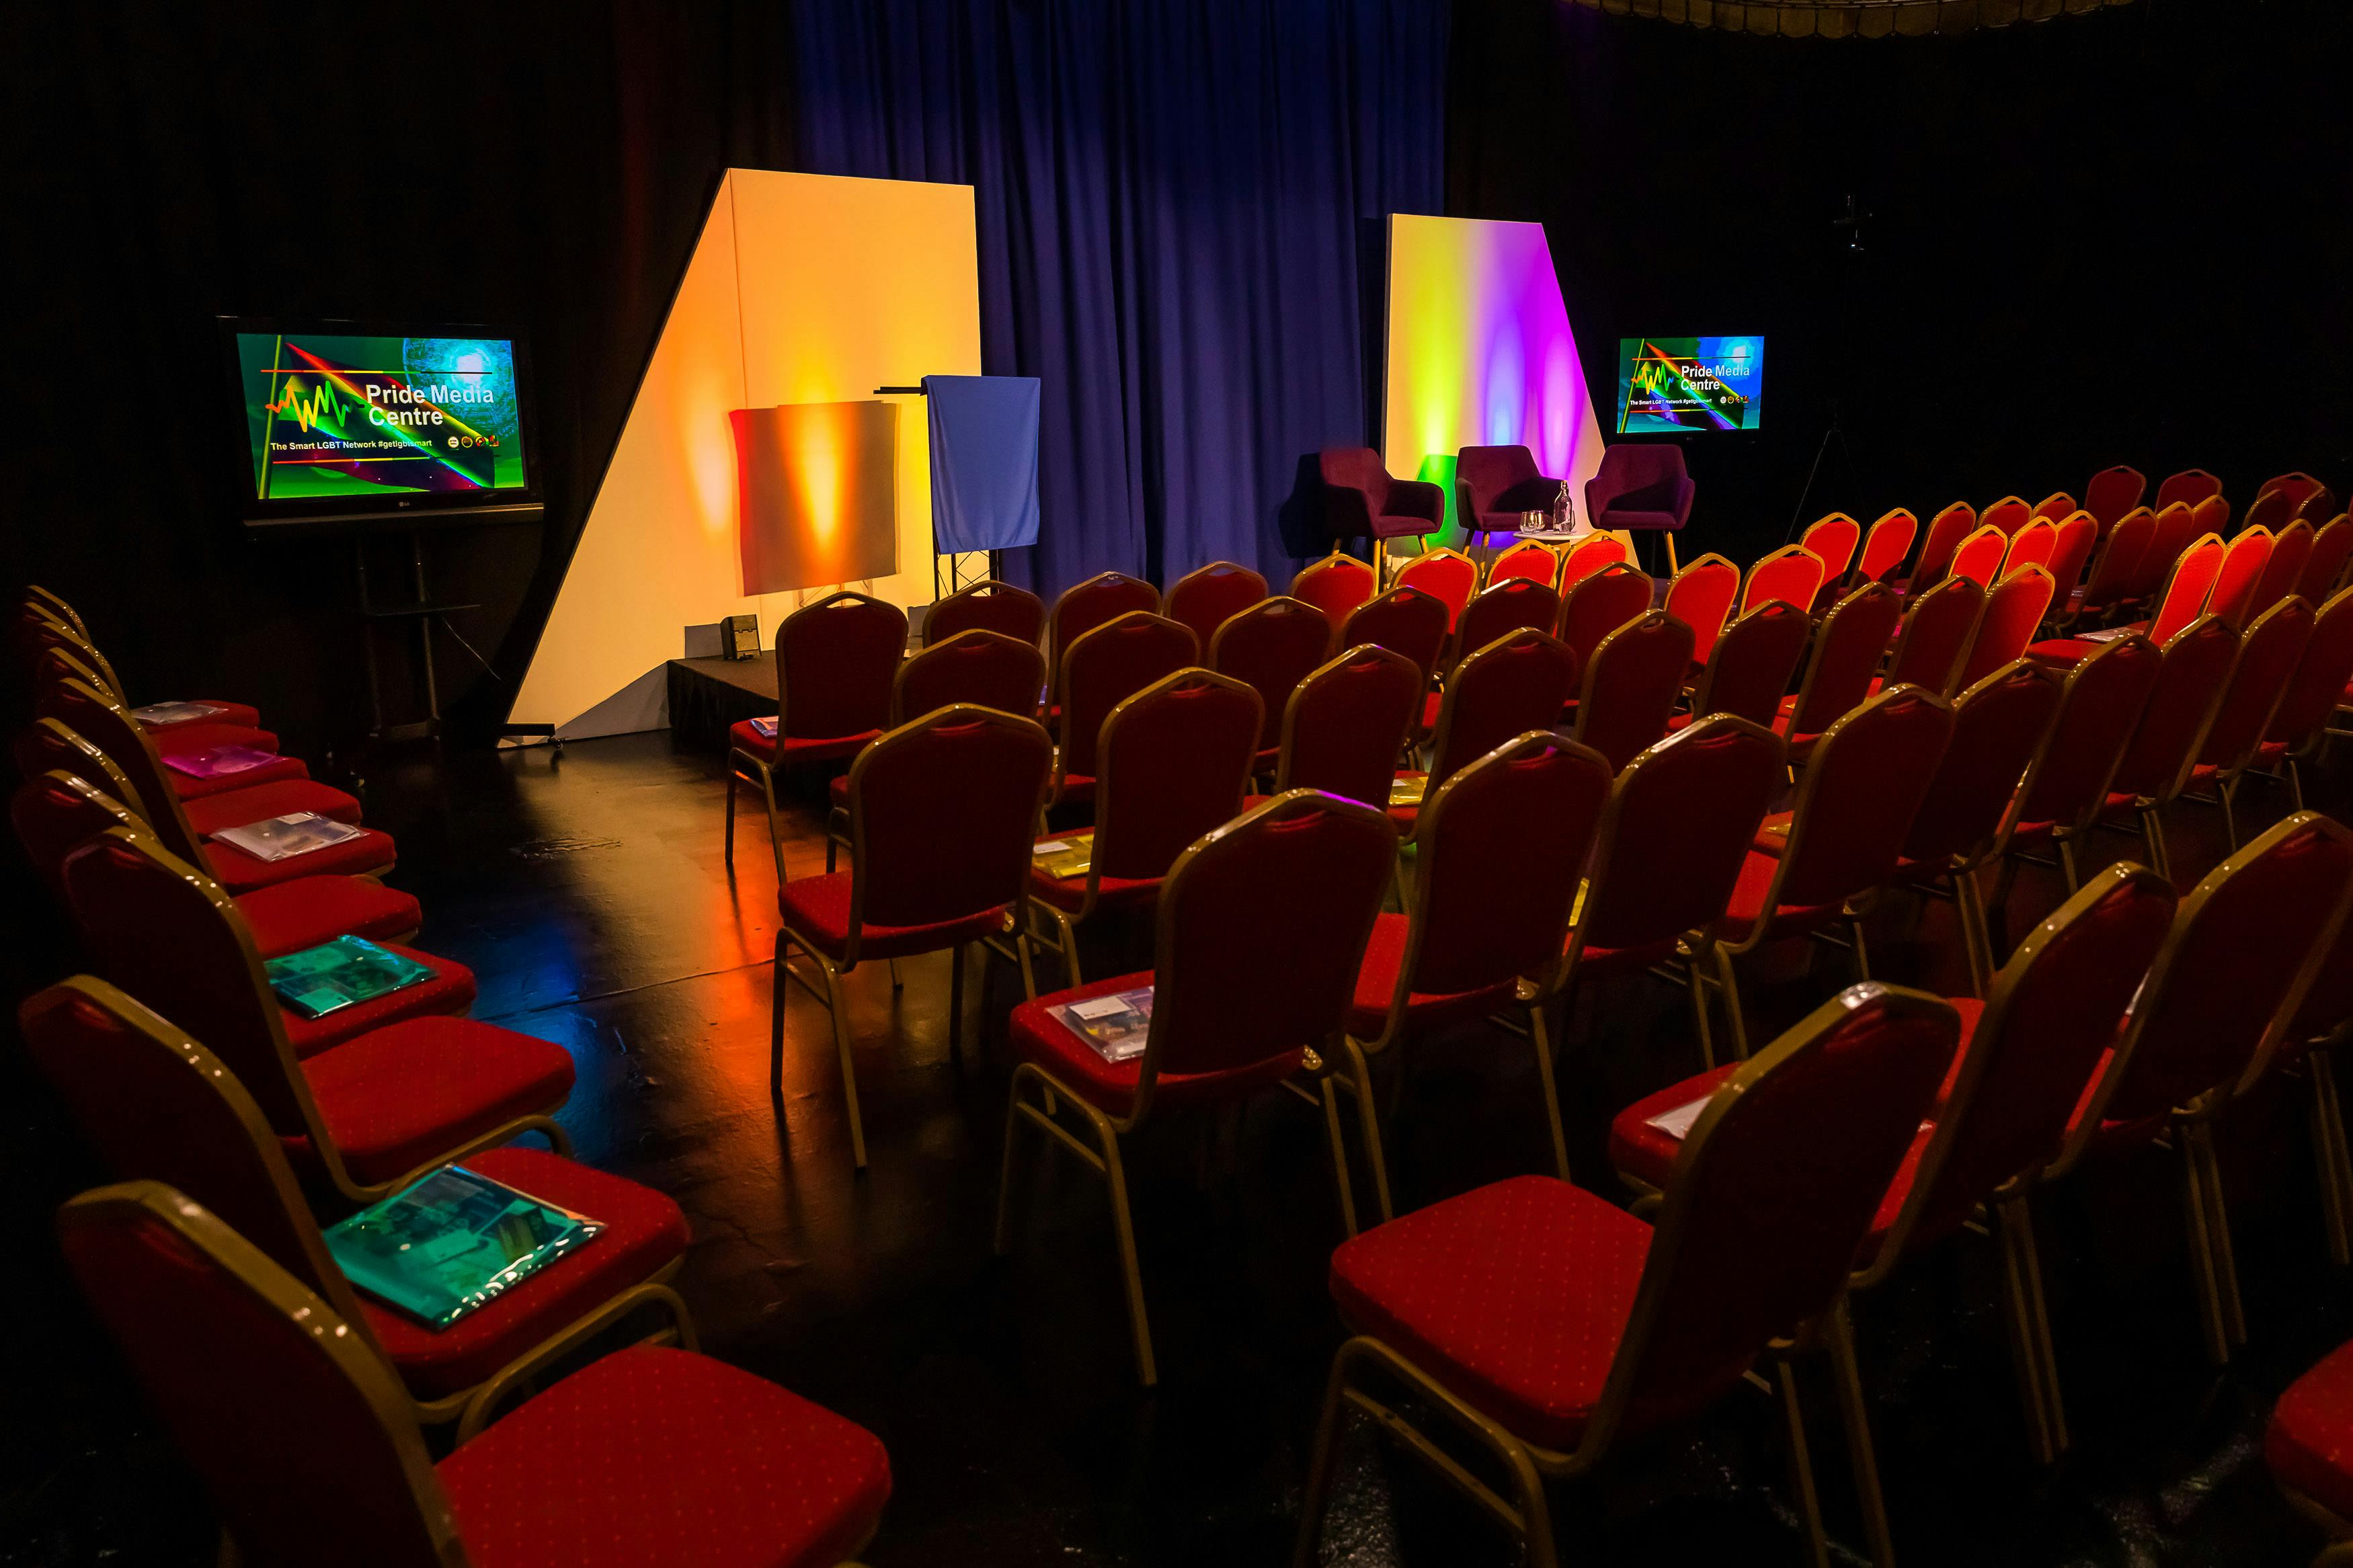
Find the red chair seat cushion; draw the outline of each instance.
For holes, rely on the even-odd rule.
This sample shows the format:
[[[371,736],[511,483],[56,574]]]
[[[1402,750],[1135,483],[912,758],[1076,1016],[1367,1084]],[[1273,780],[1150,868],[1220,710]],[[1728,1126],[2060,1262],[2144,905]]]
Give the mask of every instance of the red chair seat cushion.
[[[480,1152],[464,1159],[464,1167],[544,1202],[598,1221],[606,1227],[586,1245],[511,1288],[438,1332],[363,1295],[360,1301],[369,1327],[413,1394],[434,1400],[480,1384],[509,1362],[626,1290],[645,1282],[681,1258],[691,1237],[681,1206],[661,1192],[541,1150],[511,1146]]]
[[[760,1377],[710,1358],[674,1349],[637,1346],[606,1356],[521,1405],[436,1466],[470,1560],[479,1568],[632,1568],[659,1563],[695,1568],[828,1568],[855,1552],[874,1530],[891,1493],[891,1474],[883,1445],[867,1430]]]
[[[1087,1040],[1066,1027],[1049,1008],[1153,984],[1154,973],[1146,971],[1100,980],[1074,989],[1053,993],[1017,1006],[1010,1016],[1010,1037],[1016,1053],[1043,1068],[1071,1091],[1110,1115],[1122,1118],[1132,1110],[1142,1058],[1116,1063],[1106,1060]],[[1155,1081],[1154,1105],[1167,1108],[1234,1100],[1271,1086],[1300,1068],[1304,1053],[1294,1052],[1239,1069],[1195,1074],[1160,1073]]]
[[[174,726],[142,726],[162,752],[186,753],[225,745],[237,745],[274,753],[280,750],[280,737],[274,732],[258,727],[233,722],[215,717],[190,721]]]
[[[215,709],[218,711],[176,723],[153,724],[142,721],[142,727],[156,738],[160,746],[166,736],[176,738],[202,725],[255,728],[260,725],[260,716],[258,708],[215,698],[187,700]]]
[[[1087,883],[1085,874],[1060,879],[1047,875],[1033,863],[1029,873],[1030,896],[1067,913],[1078,913],[1084,905]],[[1141,906],[1155,899],[1164,878],[1126,879],[1105,876],[1098,879],[1097,908]]]
[[[870,730],[838,737],[764,737],[753,729],[753,721],[745,720],[730,726],[731,747],[771,766],[787,766],[853,756],[869,742],[879,737],[880,730]]]
[[[357,826],[364,821],[360,800],[347,793],[308,778],[276,781],[188,802],[184,808],[192,830],[203,837],[226,829],[298,813],[308,812]]]
[[[1494,1184],[1404,1215],[1345,1242],[1333,1256],[1329,1288],[1349,1328],[1384,1342],[1447,1389],[1525,1439],[1563,1451],[1575,1447],[1602,1392],[1636,1295],[1652,1233],[1650,1226],[1591,1194],[1548,1176],[1525,1176]]]
[[[1409,917],[1402,914],[1378,914],[1362,961],[1345,1025],[1348,1033],[1361,1039],[1377,1038],[1385,1028],[1399,967],[1403,963],[1410,926]],[[1419,1026],[1435,1026],[1461,1018],[1482,1016],[1511,1001],[1516,988],[1508,981],[1496,986],[1457,994],[1414,993],[1408,998],[1408,1022]]]
[[[1055,804],[1088,804],[1094,799],[1097,780],[1095,775],[1070,773],[1064,775],[1060,781],[1060,792],[1055,798]]]
[[[396,1023],[301,1064],[323,1123],[354,1180],[366,1184],[385,1183],[483,1132],[521,1117],[550,1112],[563,1103],[575,1080],[573,1059],[560,1046],[521,1033],[462,1018],[433,1017]],[[290,1156],[315,1164],[306,1138],[288,1139]]]
[[[2277,1483],[2306,1497],[2341,1518],[2353,1518],[2353,1343],[2337,1349],[2292,1384],[2275,1405],[2265,1433],[2264,1456]]]
[[[284,757],[231,774],[207,778],[195,777],[171,766],[169,760],[174,754],[189,754],[207,748],[178,745],[165,752],[163,771],[178,799],[184,802],[204,799],[280,781],[308,778],[307,766],[298,759]]]
[[[471,971],[464,966],[399,944],[385,943],[390,951],[426,965],[434,972],[430,978],[375,998],[350,1005],[314,1019],[305,1018],[280,1004],[286,1035],[298,1058],[311,1057],[367,1033],[404,1020],[464,1012],[476,996],[476,983]]]
[[[380,941],[397,941],[414,934],[421,922],[421,906],[414,897],[366,878],[348,876],[311,876],[260,889],[237,896],[235,900],[263,958],[276,957],[322,944],[345,933]]]
[[[357,838],[273,862],[259,859],[227,843],[212,840],[202,846],[208,870],[232,896],[313,876],[376,874],[389,869],[396,860],[396,846],[389,835],[365,828]]]
[[[1424,731],[1434,731],[1442,706],[1443,693],[1433,689],[1426,695],[1419,721],[1419,729]]]
[[[1767,913],[1763,905],[1780,861],[1778,856],[1761,853],[1753,848],[1748,852],[1719,927],[1725,938],[1735,942],[1745,942]],[[1832,904],[1819,906],[1785,905],[1771,913],[1770,935],[1794,934],[1832,919],[1840,907]]]
[[[853,877],[849,871],[791,879],[779,889],[778,901],[783,922],[796,937],[839,963],[847,951]],[[998,906],[965,919],[912,926],[862,925],[860,951],[861,961],[938,951],[979,940],[1003,927],[1005,906]]]

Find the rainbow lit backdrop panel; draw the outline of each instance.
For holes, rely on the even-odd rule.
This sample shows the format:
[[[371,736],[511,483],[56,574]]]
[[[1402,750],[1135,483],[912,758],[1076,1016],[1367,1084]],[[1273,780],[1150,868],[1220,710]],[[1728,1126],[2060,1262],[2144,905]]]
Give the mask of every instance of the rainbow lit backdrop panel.
[[[1624,339],[1620,344],[1617,431],[1628,434],[1751,430],[1761,424],[1764,341],[1760,335],[1712,337]]]
[[[1541,224],[1394,215],[1389,219],[1384,457],[1392,474],[1440,481],[1447,489],[1451,529],[1455,454],[1466,445],[1525,445],[1545,474],[1567,479],[1580,505],[1584,484],[1599,468],[1603,440]]]
[[[256,498],[278,500],[523,488],[526,482],[511,342],[492,340],[239,332],[237,342]]]

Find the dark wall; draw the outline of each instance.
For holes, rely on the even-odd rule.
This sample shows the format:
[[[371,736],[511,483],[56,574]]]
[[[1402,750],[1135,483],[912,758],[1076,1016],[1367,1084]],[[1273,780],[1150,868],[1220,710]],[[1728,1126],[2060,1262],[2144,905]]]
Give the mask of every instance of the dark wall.
[[[2076,491],[2094,469],[2124,460],[2157,478],[2192,464],[2219,473],[2242,510],[2264,477],[2300,467],[2344,490],[2352,479],[2353,216],[2346,201],[2353,129],[2346,86],[2353,19],[2330,0],[2147,0],[2087,16],[1950,37],[1832,42],[1760,39],[1600,15],[1553,0],[1493,0],[1458,7],[1450,100],[1450,208],[1456,215],[1544,220],[1597,405],[1613,405],[1617,340],[1622,335],[1763,331],[1767,339],[1763,430],[1681,438],[1699,487],[1693,542],[1746,560],[1782,539],[1835,401],[1848,445],[1830,449],[1804,516],[1840,507],[1867,520],[1886,508]],[[1868,213],[1859,255],[1831,226],[1852,192]]]

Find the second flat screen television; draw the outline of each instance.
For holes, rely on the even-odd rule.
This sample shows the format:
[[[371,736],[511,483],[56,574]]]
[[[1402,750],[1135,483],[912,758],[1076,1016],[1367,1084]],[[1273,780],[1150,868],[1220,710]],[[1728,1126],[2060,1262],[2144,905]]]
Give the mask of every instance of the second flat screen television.
[[[1620,341],[1616,432],[1624,435],[1754,430],[1761,424],[1764,339],[1759,335],[1740,336],[1625,339]]]

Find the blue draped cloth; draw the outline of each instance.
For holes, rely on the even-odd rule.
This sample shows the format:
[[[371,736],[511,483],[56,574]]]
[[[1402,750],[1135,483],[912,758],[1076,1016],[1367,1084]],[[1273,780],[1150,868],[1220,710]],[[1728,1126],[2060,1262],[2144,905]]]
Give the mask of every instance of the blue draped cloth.
[[[1039,524],[1039,468],[1040,383],[1035,376],[924,376],[930,441],[932,500],[934,548],[941,553],[1020,548],[1036,543]]]

